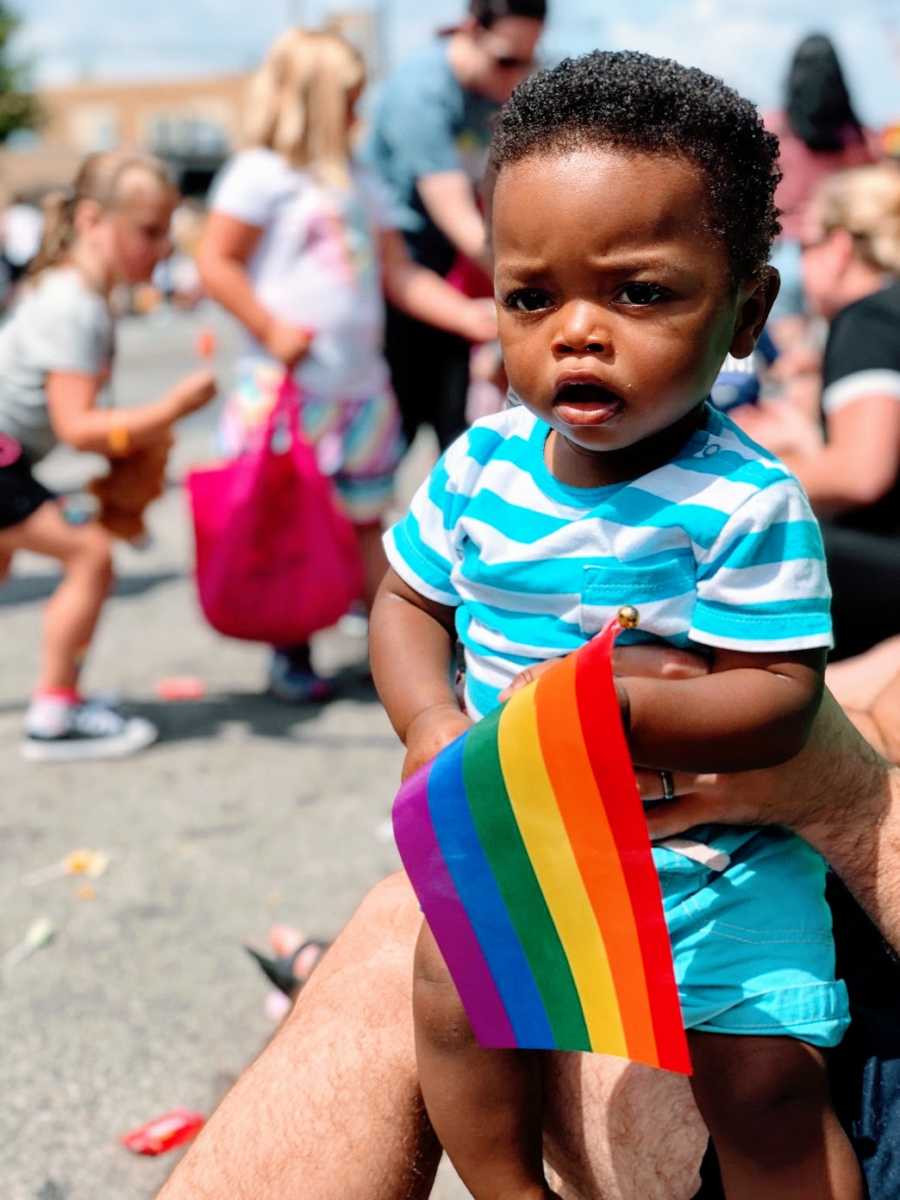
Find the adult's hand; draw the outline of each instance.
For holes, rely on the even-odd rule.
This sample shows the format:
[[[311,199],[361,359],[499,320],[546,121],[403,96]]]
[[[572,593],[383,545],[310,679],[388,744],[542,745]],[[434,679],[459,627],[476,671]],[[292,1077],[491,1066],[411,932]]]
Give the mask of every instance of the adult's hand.
[[[823,825],[853,819],[879,790],[878,781],[888,767],[873,748],[869,746],[827,690],[804,749],[790,761],[769,769],[726,774],[674,773],[676,800],[655,805],[646,813],[652,838],[673,836],[699,823],[758,824],[783,824],[812,839]],[[642,794],[654,798],[653,772],[642,773]]]

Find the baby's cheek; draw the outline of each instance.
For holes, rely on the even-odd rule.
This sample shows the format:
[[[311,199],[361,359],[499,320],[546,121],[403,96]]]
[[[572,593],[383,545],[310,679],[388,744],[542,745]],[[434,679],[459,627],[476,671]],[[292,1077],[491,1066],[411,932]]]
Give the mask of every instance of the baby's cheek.
[[[515,392],[529,391],[537,384],[543,370],[547,368],[549,361],[547,357],[536,344],[523,337],[517,331],[505,338],[502,323],[500,327],[500,338],[503,357],[510,386]]]

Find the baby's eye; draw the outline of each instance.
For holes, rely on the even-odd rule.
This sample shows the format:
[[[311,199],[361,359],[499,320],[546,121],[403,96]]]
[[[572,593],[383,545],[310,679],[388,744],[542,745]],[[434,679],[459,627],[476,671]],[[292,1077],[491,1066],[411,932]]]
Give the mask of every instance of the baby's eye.
[[[515,311],[533,313],[549,307],[551,303],[551,298],[547,292],[536,288],[520,288],[509,293],[504,299],[504,307]]]
[[[625,284],[620,288],[616,298],[621,303],[632,306],[645,306],[660,302],[670,296],[670,292],[664,286],[651,282],[643,282],[638,281]]]

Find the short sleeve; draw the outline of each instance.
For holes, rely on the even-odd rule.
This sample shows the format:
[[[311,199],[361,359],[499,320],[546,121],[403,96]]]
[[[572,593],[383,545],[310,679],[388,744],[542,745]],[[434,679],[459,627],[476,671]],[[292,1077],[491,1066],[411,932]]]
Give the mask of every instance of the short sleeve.
[[[826,346],[823,373],[823,410],[829,414],[866,395],[885,394],[900,398],[900,338],[898,332],[899,312],[864,300],[838,315],[832,325]]]
[[[379,119],[378,133],[393,164],[392,173],[396,178],[407,176],[415,180],[434,174],[463,169],[456,146],[453,105],[445,90],[427,81],[414,99],[406,94],[407,89],[388,90],[383,98]]]
[[[357,175],[359,187],[374,228],[380,230],[396,229],[402,227],[402,214],[398,212],[388,188],[371,171],[360,169]]]
[[[210,207],[211,211],[225,214],[252,226],[264,228],[270,223],[281,192],[278,179],[282,165],[272,152],[260,149],[240,152],[225,165],[214,186]]]
[[[750,652],[807,649],[832,646],[829,587],[820,530],[800,485],[791,477],[782,477],[749,497],[729,518],[715,540],[697,563],[697,594],[689,636],[695,643]]]
[[[27,322],[22,335],[27,341],[28,358],[42,371],[98,375],[107,370],[111,362],[114,338],[112,318],[102,298],[69,280],[57,279],[48,286],[29,309]]]
[[[466,499],[456,478],[467,454],[468,434],[464,435],[446,451],[415,495],[405,516],[386,533],[384,541],[386,555],[391,566],[415,591],[435,602],[452,607],[459,606],[460,598],[453,581],[453,569],[460,559],[458,535],[458,522]]]

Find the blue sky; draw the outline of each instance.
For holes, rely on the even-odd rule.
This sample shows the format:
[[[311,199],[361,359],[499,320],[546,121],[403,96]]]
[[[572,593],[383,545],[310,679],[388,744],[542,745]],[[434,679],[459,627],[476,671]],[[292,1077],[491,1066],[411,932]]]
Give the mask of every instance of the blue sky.
[[[633,48],[670,56],[716,73],[766,108],[776,105],[789,53],[800,36],[814,29],[830,32],[839,46],[861,117],[878,125],[900,117],[900,3],[893,0],[684,0],[549,0],[551,15],[544,47],[550,56],[595,48]],[[290,21],[318,22],[329,10],[355,7],[354,0],[254,0],[165,0],[113,3],[103,0],[13,0],[26,25],[18,40],[21,52],[34,62],[37,81],[60,82],[86,76],[133,79],[243,69],[257,62],[271,38]],[[465,5],[463,0],[381,0],[387,44],[393,57],[400,56],[439,24],[452,21]],[[368,7],[372,0],[358,0],[358,7]]]

